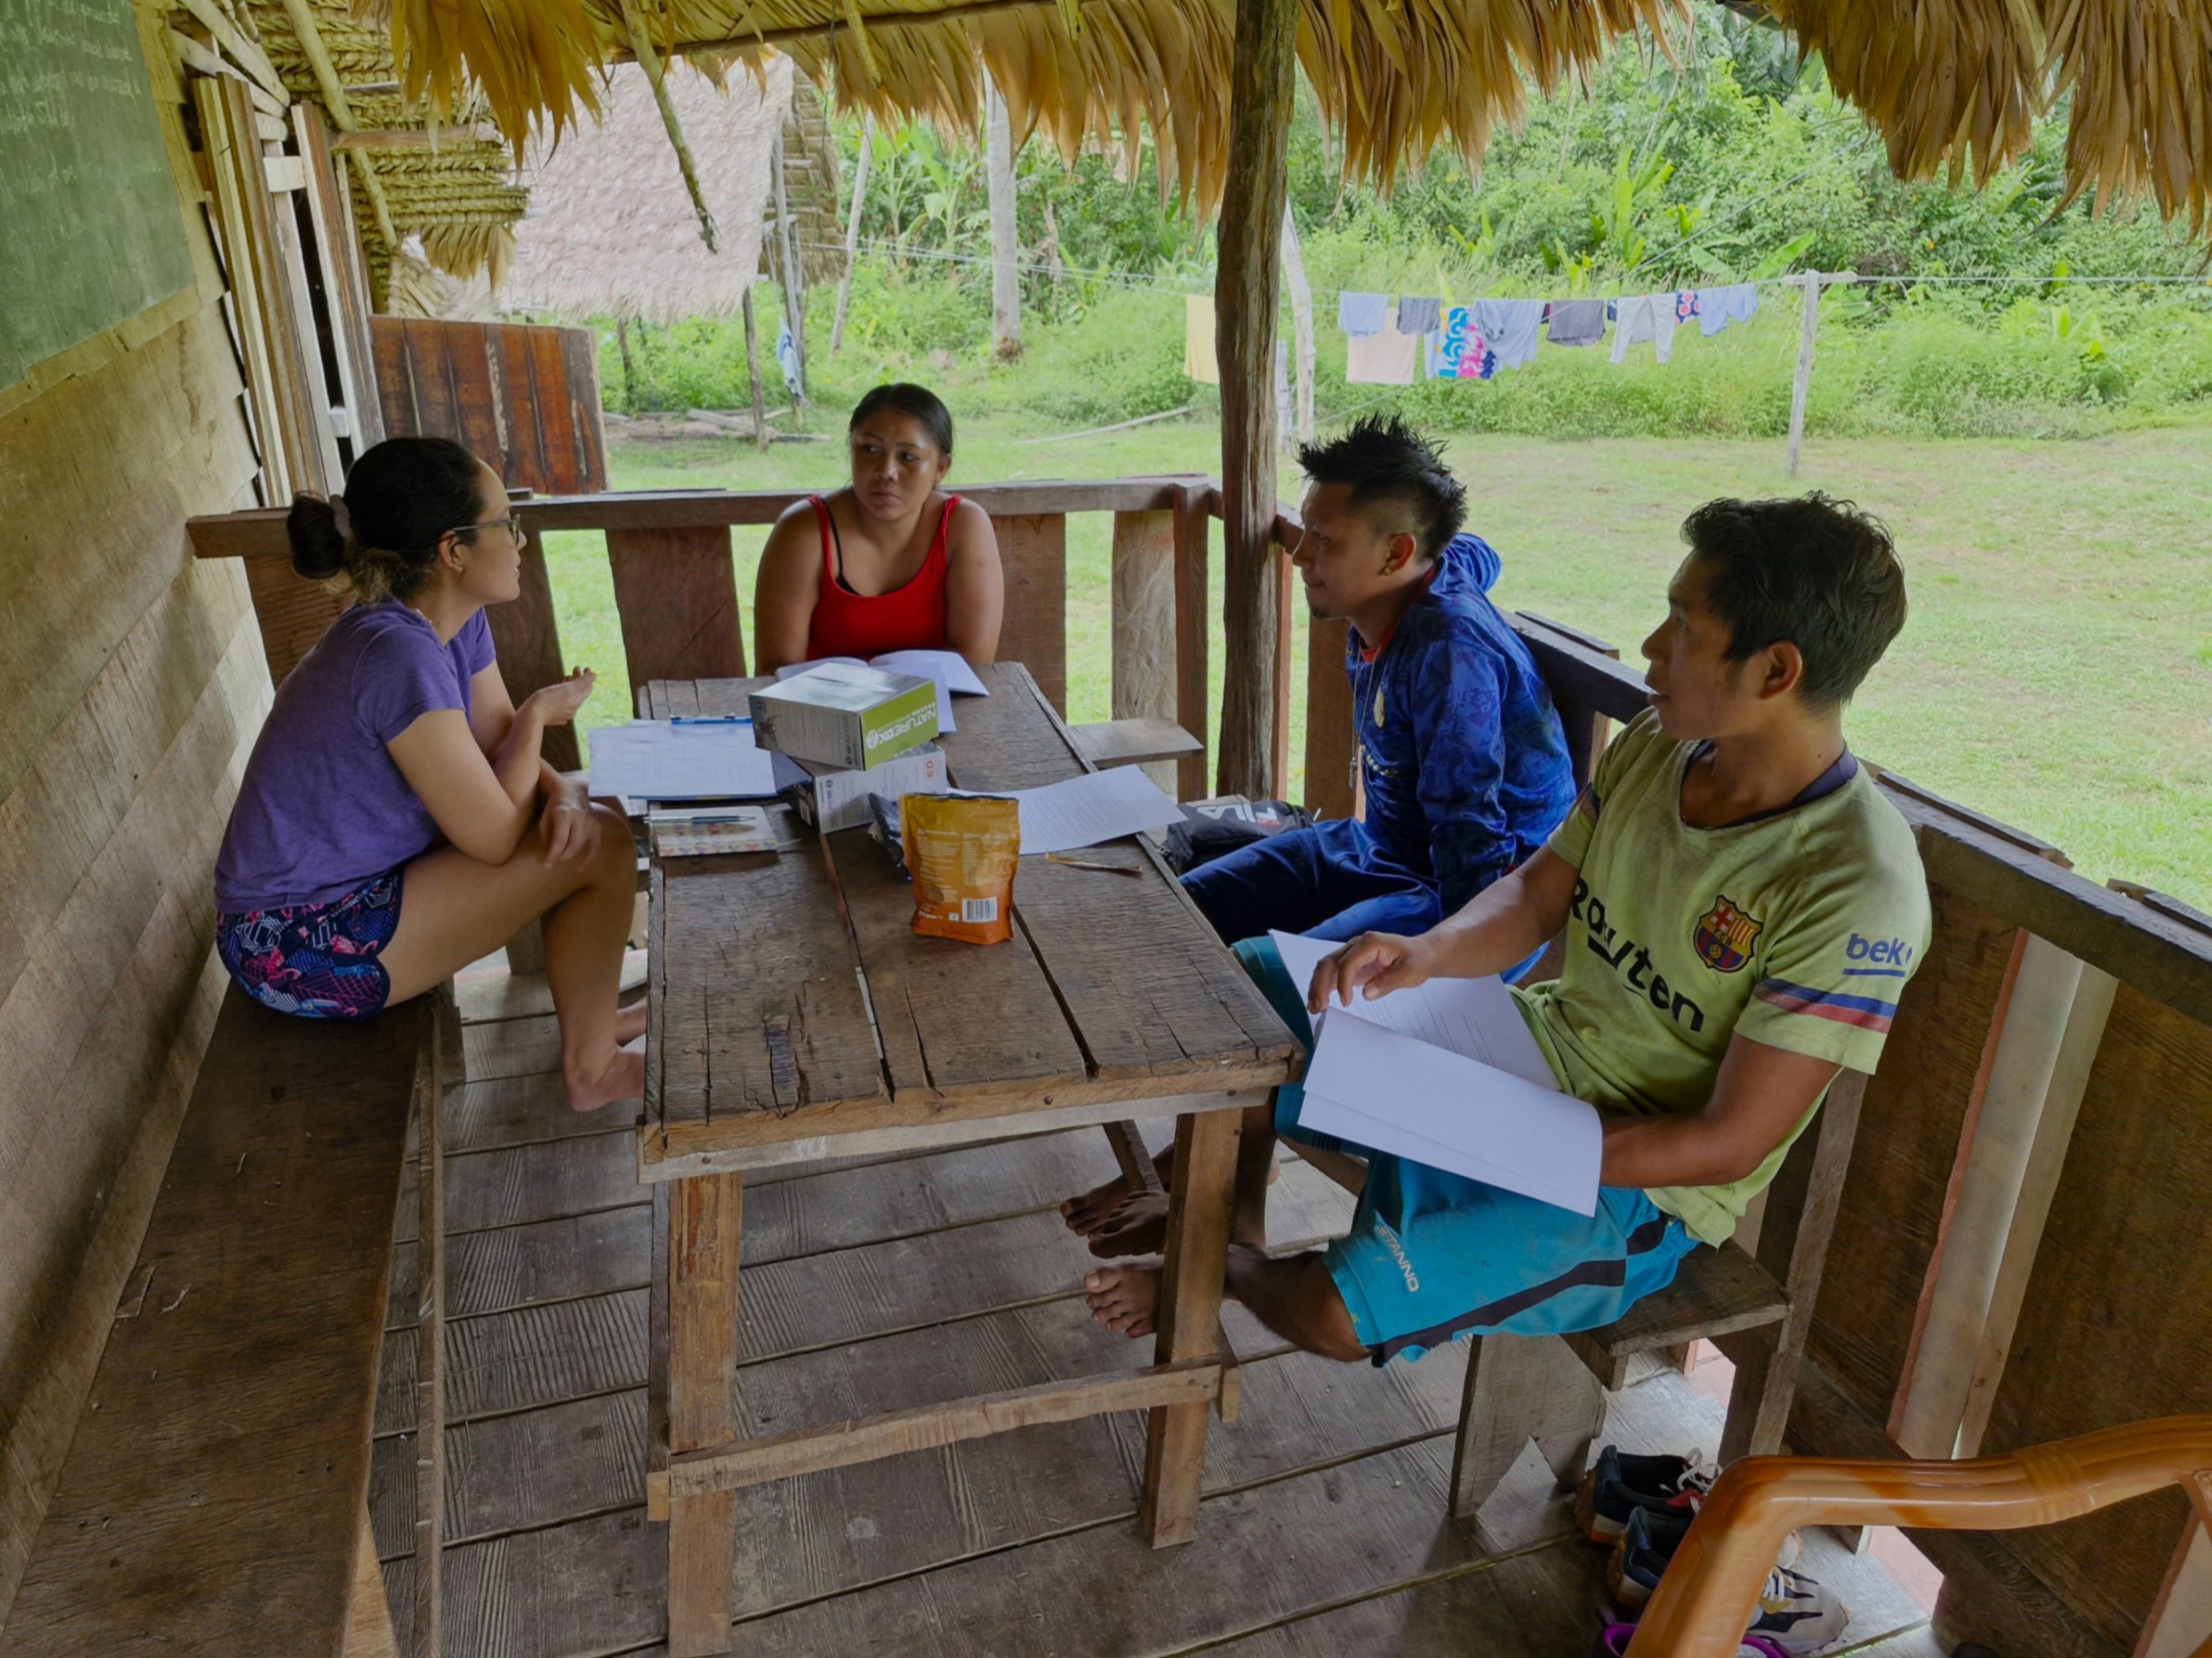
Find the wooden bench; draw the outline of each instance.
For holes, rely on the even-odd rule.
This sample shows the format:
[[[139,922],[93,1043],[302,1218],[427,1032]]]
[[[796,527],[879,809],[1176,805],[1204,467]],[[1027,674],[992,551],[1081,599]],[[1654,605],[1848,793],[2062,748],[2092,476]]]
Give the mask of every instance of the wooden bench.
[[[366,1509],[372,1414],[410,1113],[432,1108],[459,1029],[440,996],[419,998],[361,1023],[301,1021],[264,1010],[233,986],[222,1009],[137,1260],[0,1643],[10,1656],[292,1658],[394,1651]]]

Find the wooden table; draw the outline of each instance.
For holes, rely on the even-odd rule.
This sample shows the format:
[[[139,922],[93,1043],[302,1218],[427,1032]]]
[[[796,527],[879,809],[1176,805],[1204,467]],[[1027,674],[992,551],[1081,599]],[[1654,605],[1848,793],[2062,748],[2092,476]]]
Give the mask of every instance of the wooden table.
[[[1218,1325],[1240,1112],[1294,1073],[1299,1048],[1149,846],[1127,840],[1083,855],[1138,870],[1135,879],[1025,858],[1016,879],[1014,938],[988,948],[913,935],[911,890],[862,829],[818,838],[781,807],[782,853],[653,862],[651,874],[650,1029],[639,1169],[655,1192],[647,1513],[669,1523],[670,1652],[680,1658],[730,1649],[735,1504],[738,1487],[1032,1424],[1139,1407],[1151,1411],[1139,1524],[1156,1547],[1194,1537],[1206,1418],[1234,1376]],[[1158,1335],[1151,1366],[751,1439],[740,1438],[735,1389],[743,1169],[792,1162],[963,1144],[1019,1133],[1165,1117],[1176,1119],[1172,1193]],[[1055,781],[1086,769],[1060,720],[1018,664],[981,670],[993,695],[958,701],[959,732],[942,740],[957,785],[1011,790]],[[759,680],[653,681],[643,697],[648,715],[741,713]]]

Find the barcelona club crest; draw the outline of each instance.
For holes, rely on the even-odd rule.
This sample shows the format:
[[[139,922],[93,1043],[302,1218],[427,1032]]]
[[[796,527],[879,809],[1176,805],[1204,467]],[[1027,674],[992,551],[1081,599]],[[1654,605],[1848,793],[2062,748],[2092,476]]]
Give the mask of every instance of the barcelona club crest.
[[[1719,895],[1712,908],[1697,920],[1692,938],[1698,957],[1710,968],[1724,973],[1740,970],[1748,960],[1763,923]]]

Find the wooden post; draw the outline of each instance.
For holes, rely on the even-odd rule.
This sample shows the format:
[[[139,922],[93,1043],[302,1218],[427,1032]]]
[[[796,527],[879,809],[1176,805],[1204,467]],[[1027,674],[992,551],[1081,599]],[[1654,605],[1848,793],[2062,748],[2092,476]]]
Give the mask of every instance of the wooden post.
[[[804,286],[787,202],[786,174],[786,148],[781,133],[775,143],[771,162],[776,213],[776,238],[786,321],[793,334],[799,369],[799,385],[793,392],[795,416],[802,414],[806,402],[806,355],[804,331]]]
[[[872,112],[865,116],[862,140],[856,167],[845,241],[845,266],[841,280],[829,349],[833,357],[840,349],[847,316],[872,159],[874,120]]]
[[[1305,738],[1305,782],[1304,804],[1321,817],[1346,818],[1355,815],[1355,794],[1352,773],[1357,750],[1349,682],[1344,668],[1350,626],[1346,621],[1314,618],[1310,622],[1307,679],[1307,720]]]
[[[1313,296],[1303,259],[1302,249],[1290,205],[1285,199],[1282,227],[1282,253],[1294,320],[1296,385],[1296,436],[1299,443],[1310,443],[1315,437],[1315,380],[1316,356]]]
[[[1276,424],[1273,399],[1278,272],[1286,183],[1287,126],[1295,96],[1293,73],[1297,11],[1293,0],[1237,0],[1226,183],[1218,228],[1217,343],[1221,382],[1225,575],[1224,601],[1226,668],[1217,784],[1220,792],[1266,799],[1278,792],[1270,762],[1275,748],[1275,656],[1279,623],[1272,529],[1276,510]]]
[[[1797,473],[1818,320],[1819,299],[1822,279],[1819,271],[1808,271],[1800,279],[1803,292],[1802,330],[1793,386],[1786,462],[1786,473],[1793,478]]]
[[[1160,1287],[1154,1363],[1163,1364],[1213,1355],[1222,1338],[1218,1314],[1222,1297],[1241,1117],[1235,1110],[1216,1110],[1178,1118],[1170,1193],[1167,1244]],[[1191,1542],[1196,1532],[1209,1402],[1202,1400],[1154,1408],[1148,1421],[1147,1455],[1139,1510],[1139,1533],[1155,1548]]]
[[[1115,513],[1112,546],[1112,718],[1176,718],[1175,519],[1172,512]],[[1178,790],[1175,762],[1155,762],[1143,767],[1155,783],[1172,795]]]
[[[1006,101],[987,71],[985,81],[986,100],[988,194],[993,252],[993,334],[994,355],[1001,361],[1018,360],[1023,352],[1019,299],[1018,240],[1016,210],[1015,154]]]
[[[1944,1458],[1954,1455],[2001,1265],[2013,1226],[2082,969],[2081,962],[2039,938],[2028,935],[1996,1043],[1986,1089],[1943,1224],[1922,1339],[1916,1351],[1893,1437],[1908,1456]]]
[[[752,284],[749,283],[743,295],[742,308],[757,442],[759,451],[766,453],[770,442],[766,419]]]
[[[1178,724],[1204,745],[1210,729],[1208,606],[1207,596],[1211,513],[1206,488],[1191,488],[1175,511],[1175,646],[1176,716]],[[1177,798],[1185,800],[1202,799],[1206,793],[1205,756],[1202,750],[1179,762]]]

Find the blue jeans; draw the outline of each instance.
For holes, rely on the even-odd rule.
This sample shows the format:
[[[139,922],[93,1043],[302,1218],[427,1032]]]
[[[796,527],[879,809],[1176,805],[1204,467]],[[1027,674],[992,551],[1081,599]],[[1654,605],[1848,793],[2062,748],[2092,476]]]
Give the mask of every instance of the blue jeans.
[[[1185,874],[1182,884],[1223,940],[1231,944],[1279,930],[1341,943],[1369,930],[1412,935],[1427,932],[1442,919],[1440,895],[1434,880],[1396,864],[1383,853],[1363,823],[1352,819],[1332,819],[1250,843]]]

